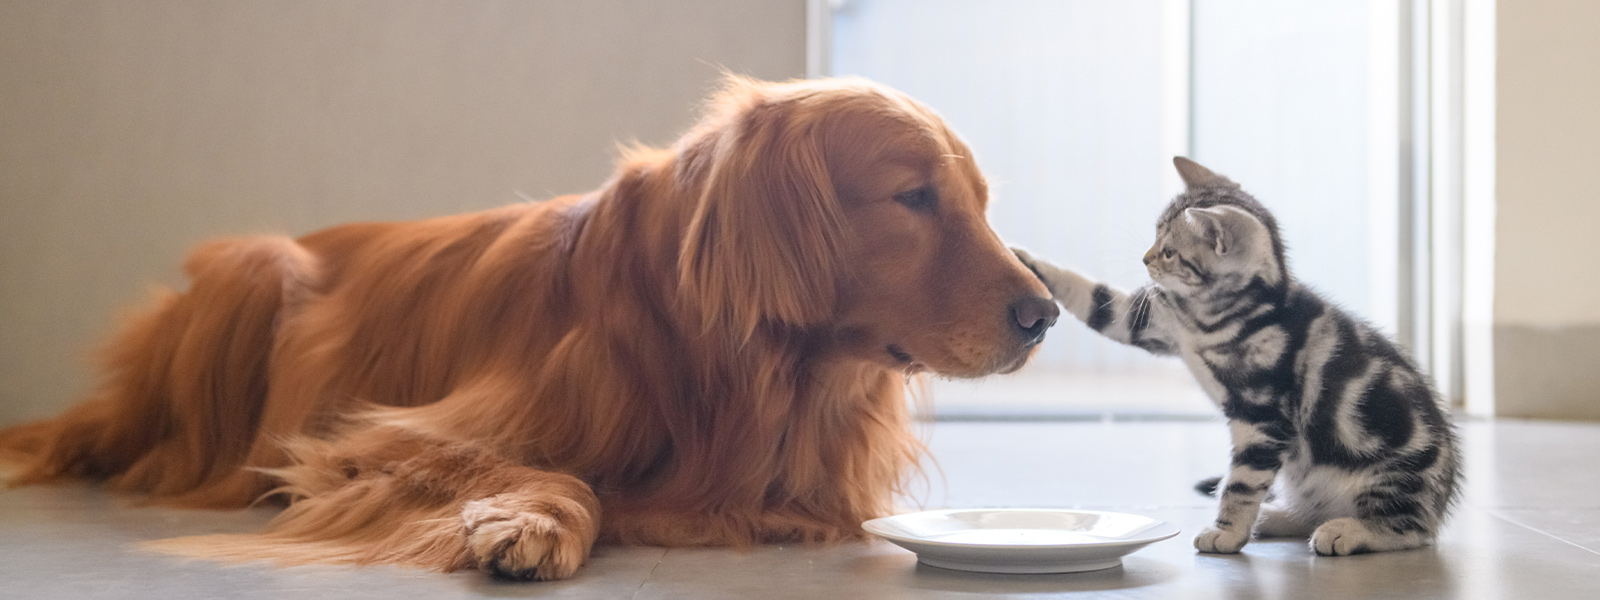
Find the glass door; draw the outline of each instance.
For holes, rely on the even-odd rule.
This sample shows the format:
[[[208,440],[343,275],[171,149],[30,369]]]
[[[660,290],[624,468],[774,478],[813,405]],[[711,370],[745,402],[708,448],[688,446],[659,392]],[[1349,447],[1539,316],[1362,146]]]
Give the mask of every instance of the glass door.
[[[859,75],[894,86],[938,110],[971,145],[993,191],[990,223],[1008,241],[1126,289],[1148,281],[1140,258],[1154,237],[1154,219],[1180,187],[1170,157],[1185,154],[1241,183],[1277,214],[1289,247],[1291,267],[1302,280],[1392,333],[1399,319],[1401,266],[1398,102],[1399,26],[1383,2],[1220,0],[836,0],[829,2],[828,71],[835,75]],[[1069,319],[1052,330],[1035,362],[1017,375],[974,381],[935,381],[930,388],[936,410],[943,415],[1215,414],[1180,363],[1109,342]]]

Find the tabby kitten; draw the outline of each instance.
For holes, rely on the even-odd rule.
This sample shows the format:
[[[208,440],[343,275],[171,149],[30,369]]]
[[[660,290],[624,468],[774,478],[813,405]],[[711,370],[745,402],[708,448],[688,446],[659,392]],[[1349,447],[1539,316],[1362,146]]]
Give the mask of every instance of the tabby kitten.
[[[1220,487],[1220,510],[1214,524],[1199,533],[1194,544],[1200,552],[1238,553],[1255,531],[1264,536],[1310,536],[1310,547],[1323,556],[1408,549],[1431,543],[1456,496],[1459,474],[1457,441],[1453,426],[1425,376],[1382,334],[1295,281],[1287,269],[1283,245],[1273,215],[1235,183],[1179,156],[1174,160],[1187,189],[1170,203],[1158,222],[1156,242],[1143,258],[1154,282],[1128,294],[1016,251],[1047,285],[1058,302],[1093,329],[1110,338],[1158,354],[1177,354],[1228,418],[1233,446],[1231,469]]]

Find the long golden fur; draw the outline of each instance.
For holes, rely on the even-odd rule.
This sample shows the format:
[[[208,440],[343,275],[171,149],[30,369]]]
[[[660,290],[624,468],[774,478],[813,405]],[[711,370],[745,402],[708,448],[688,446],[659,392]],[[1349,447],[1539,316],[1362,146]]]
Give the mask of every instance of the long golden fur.
[[[1056,314],[1044,287],[1004,246],[984,220],[987,190],[966,146],[930,110],[891,90],[856,79],[767,83],[731,77],[696,127],[670,149],[631,149],[606,185],[588,194],[416,222],[349,224],[294,239],[274,236],[220,240],[199,247],[185,265],[192,288],[167,294],[111,341],[108,378],[93,396],[57,418],[0,431],[0,450],[21,468],[12,484],[101,479],[108,488],[180,507],[241,507],[269,493],[291,502],[260,534],[176,539],[159,543],[166,551],[222,559],[270,559],[285,563],[391,563],[446,570],[477,567],[496,574],[547,579],[571,576],[597,541],[668,545],[736,545],[780,541],[829,541],[861,537],[860,521],[885,514],[920,450],[908,427],[906,375],[924,368],[951,376],[976,376],[1019,368]]]

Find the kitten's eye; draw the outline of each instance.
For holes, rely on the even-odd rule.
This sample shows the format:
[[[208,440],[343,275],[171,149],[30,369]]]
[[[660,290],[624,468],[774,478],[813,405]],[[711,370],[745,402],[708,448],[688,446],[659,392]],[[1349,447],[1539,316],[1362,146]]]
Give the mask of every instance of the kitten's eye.
[[[921,212],[932,212],[937,204],[937,193],[930,185],[899,193],[894,196],[895,201],[913,210]]]
[[[1162,255],[1164,259],[1171,260],[1175,255],[1175,251],[1170,248],[1168,248],[1163,251]]]

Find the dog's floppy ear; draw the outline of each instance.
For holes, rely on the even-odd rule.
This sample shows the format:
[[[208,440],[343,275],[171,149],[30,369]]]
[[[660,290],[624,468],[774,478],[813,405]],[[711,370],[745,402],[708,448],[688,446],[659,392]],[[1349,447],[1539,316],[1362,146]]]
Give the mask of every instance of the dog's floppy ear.
[[[714,115],[700,149],[706,170],[699,197],[679,257],[680,288],[691,305],[700,311],[706,328],[725,327],[745,341],[763,321],[800,326],[827,319],[834,308],[843,229],[838,202],[819,140],[819,114],[808,113],[802,99],[770,99],[761,85],[734,78],[719,100],[720,114]]]

